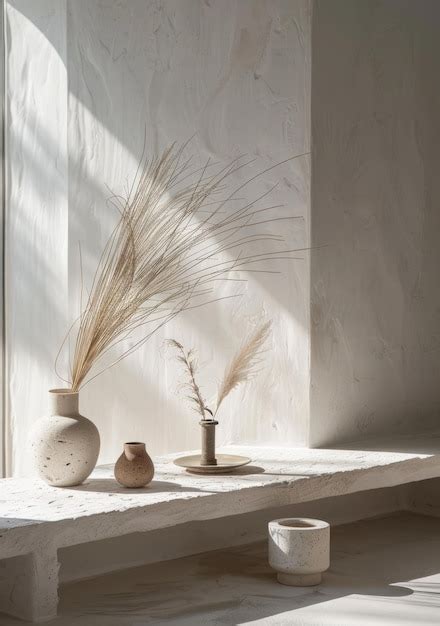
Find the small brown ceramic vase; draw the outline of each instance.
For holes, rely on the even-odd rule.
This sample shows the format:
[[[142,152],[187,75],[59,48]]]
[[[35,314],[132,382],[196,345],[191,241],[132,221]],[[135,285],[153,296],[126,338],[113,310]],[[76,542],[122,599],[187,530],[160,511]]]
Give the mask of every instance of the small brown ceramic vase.
[[[124,444],[124,448],[123,452],[115,464],[114,473],[116,480],[123,486],[129,488],[140,488],[146,486],[152,481],[154,474],[154,464],[147,452],[146,453],[145,443],[139,442],[129,442]]]

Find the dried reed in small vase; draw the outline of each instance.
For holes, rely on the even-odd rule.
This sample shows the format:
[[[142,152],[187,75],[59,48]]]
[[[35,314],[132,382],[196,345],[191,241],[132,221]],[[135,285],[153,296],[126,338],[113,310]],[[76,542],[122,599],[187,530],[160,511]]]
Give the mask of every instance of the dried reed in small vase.
[[[216,404],[213,412],[208,408],[196,379],[197,363],[194,349],[186,351],[182,344],[174,339],[168,340],[168,344],[177,351],[177,361],[183,366],[186,376],[186,380],[183,386],[186,392],[186,398],[192,408],[201,419],[199,423],[201,427],[201,446],[200,465],[211,467],[217,465],[215,446],[215,429],[218,424],[216,417],[221,405],[226,398],[234,389],[250,380],[258,373],[262,353],[270,332],[271,322],[269,321],[259,327],[248,336],[225,370],[223,378],[218,390]]]
[[[208,408],[196,379],[197,369],[196,355],[194,350],[186,351],[182,344],[174,339],[168,340],[168,345],[177,350],[177,361],[183,366],[187,379],[183,386],[186,391],[186,398],[193,409],[203,420],[214,420],[224,400],[234,389],[255,377],[260,370],[260,366],[262,361],[261,356],[264,351],[264,347],[271,331],[271,322],[269,321],[259,326],[253,333],[249,334],[226,368],[218,390],[214,410]]]

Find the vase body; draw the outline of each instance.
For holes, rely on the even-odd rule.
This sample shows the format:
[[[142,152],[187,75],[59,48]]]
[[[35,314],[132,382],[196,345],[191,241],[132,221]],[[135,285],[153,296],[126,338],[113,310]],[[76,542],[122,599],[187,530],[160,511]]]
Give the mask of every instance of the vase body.
[[[201,451],[200,464],[206,466],[217,465],[215,450],[215,429],[219,422],[213,420],[201,420],[199,423],[202,435],[201,440]]]
[[[124,444],[124,449],[121,455],[116,462],[114,472],[116,480],[123,486],[129,488],[140,488],[149,484],[152,480],[154,476],[154,465],[152,460],[146,451],[145,443],[139,442],[129,442]]]
[[[80,485],[92,472],[97,462],[100,446],[100,438],[96,426],[88,419],[80,414],[78,408],[79,394],[68,389],[54,389],[49,392],[51,404],[51,416],[40,418],[36,423],[31,434],[31,443],[35,464],[40,477],[50,485],[61,487]]]

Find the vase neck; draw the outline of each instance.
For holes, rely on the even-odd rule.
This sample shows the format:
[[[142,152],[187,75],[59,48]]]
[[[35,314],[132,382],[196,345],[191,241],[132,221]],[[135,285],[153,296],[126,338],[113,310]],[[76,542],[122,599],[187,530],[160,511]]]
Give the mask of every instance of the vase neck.
[[[145,443],[141,442],[128,442],[124,444],[124,452],[126,457],[130,460],[136,457],[143,456],[146,454],[146,448]]]
[[[54,389],[49,391],[52,415],[60,415],[62,416],[79,415],[79,393],[72,391],[69,389]]]
[[[216,465],[217,463],[215,452],[215,429],[218,424],[217,420],[201,420],[199,423],[202,428],[202,434],[201,455],[200,464],[205,466],[208,465]]]

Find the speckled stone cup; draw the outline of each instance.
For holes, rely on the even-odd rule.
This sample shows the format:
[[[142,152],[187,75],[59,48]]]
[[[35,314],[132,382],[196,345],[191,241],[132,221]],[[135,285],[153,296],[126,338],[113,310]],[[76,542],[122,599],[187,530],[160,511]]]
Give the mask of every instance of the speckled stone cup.
[[[140,488],[145,486],[151,482],[154,476],[154,464],[150,457],[146,451],[145,443],[139,442],[125,442],[123,452],[116,462],[114,472],[116,480],[123,486],[129,488]]]
[[[278,582],[285,585],[296,586],[311,586],[319,584],[322,579],[322,573],[330,566],[330,527],[328,523],[320,520],[304,518],[288,518],[271,521],[268,526],[269,540],[269,562],[272,568],[276,570]]]

